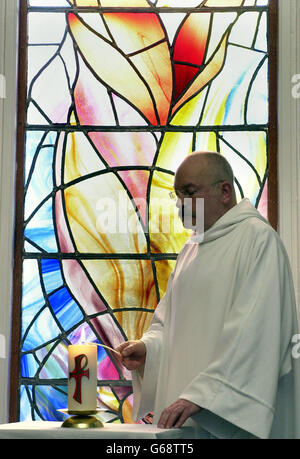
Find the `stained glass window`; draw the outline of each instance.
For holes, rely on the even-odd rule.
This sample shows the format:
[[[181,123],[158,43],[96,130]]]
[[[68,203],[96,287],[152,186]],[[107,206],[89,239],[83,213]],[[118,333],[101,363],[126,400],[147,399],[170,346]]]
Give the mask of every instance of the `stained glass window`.
[[[126,339],[138,339],[149,324],[156,306],[164,292],[178,253],[190,233],[181,226],[174,204],[169,198],[176,169],[185,156],[196,150],[214,150],[225,156],[233,166],[238,201],[246,196],[267,218],[268,214],[269,58],[268,27],[269,1],[265,0],[85,0],[30,0],[26,2],[27,44],[27,85],[23,222],[19,399],[19,420],[61,420],[63,415],[56,410],[67,406],[67,346],[78,342],[83,329],[87,340],[115,347]],[[130,372],[120,365],[109,351],[98,348],[98,406],[106,410],[100,415],[105,422],[131,422],[132,392]]]

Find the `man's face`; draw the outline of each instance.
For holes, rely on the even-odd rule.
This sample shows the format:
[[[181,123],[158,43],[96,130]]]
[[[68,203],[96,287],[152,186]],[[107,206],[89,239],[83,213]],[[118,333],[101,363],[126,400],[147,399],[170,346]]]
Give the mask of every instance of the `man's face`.
[[[199,171],[187,164],[180,167],[175,176],[174,187],[177,199],[178,214],[186,228],[191,228],[190,222],[192,223],[193,229],[201,227],[205,231],[219,218],[220,208],[220,186],[220,182],[216,182],[213,177],[199,173]],[[199,204],[199,199],[204,199],[204,210],[202,215],[201,209],[203,208]],[[204,220],[201,225],[200,219]],[[199,210],[201,214],[199,217]]]

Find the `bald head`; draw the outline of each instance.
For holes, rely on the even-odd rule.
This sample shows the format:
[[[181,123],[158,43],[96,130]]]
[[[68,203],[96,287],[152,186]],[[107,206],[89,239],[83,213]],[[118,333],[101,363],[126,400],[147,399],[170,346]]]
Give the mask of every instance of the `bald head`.
[[[213,181],[217,181],[221,180],[228,181],[234,187],[234,175],[231,167],[229,163],[224,156],[216,152],[204,151],[198,151],[200,152],[195,152],[188,156],[184,160],[179,167],[177,172],[180,172],[180,168],[185,168],[193,169],[195,174],[202,178],[203,177],[207,177]]]
[[[236,199],[234,187],[234,177],[232,169],[229,163],[223,156],[216,152],[211,152],[205,151],[203,152],[195,152],[188,156],[184,160],[176,171],[174,185],[175,191],[178,197],[177,205],[180,215],[190,214],[195,221],[196,198],[204,198],[204,230],[206,230],[225,213],[236,204]],[[192,198],[192,205],[188,204],[185,202],[187,197]]]

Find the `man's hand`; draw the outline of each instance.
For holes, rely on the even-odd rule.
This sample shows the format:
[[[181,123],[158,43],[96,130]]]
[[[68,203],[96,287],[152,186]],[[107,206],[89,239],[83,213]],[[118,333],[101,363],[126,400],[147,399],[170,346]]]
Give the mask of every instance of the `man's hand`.
[[[162,411],[157,427],[162,428],[170,428],[174,427],[177,428],[181,427],[188,418],[196,413],[202,409],[199,406],[187,400],[183,399],[178,399],[178,400]]]
[[[129,370],[134,370],[144,365],[146,357],[146,347],[144,343],[140,340],[134,340],[130,341],[127,341],[118,346],[116,350],[120,352],[120,360],[123,365]]]

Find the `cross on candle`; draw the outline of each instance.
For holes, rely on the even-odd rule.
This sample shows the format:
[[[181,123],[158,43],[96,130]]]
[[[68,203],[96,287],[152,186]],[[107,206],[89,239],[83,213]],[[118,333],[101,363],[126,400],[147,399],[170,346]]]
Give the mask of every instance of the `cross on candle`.
[[[75,369],[70,373],[69,374],[69,379],[74,378],[76,382],[75,390],[74,392],[73,399],[77,401],[78,403],[82,403],[81,398],[81,380],[84,376],[88,378],[89,378],[89,369],[85,370],[85,369],[88,364],[88,359],[86,355],[84,353],[74,357],[75,363]],[[85,366],[81,367],[82,360],[85,360],[84,365]]]

